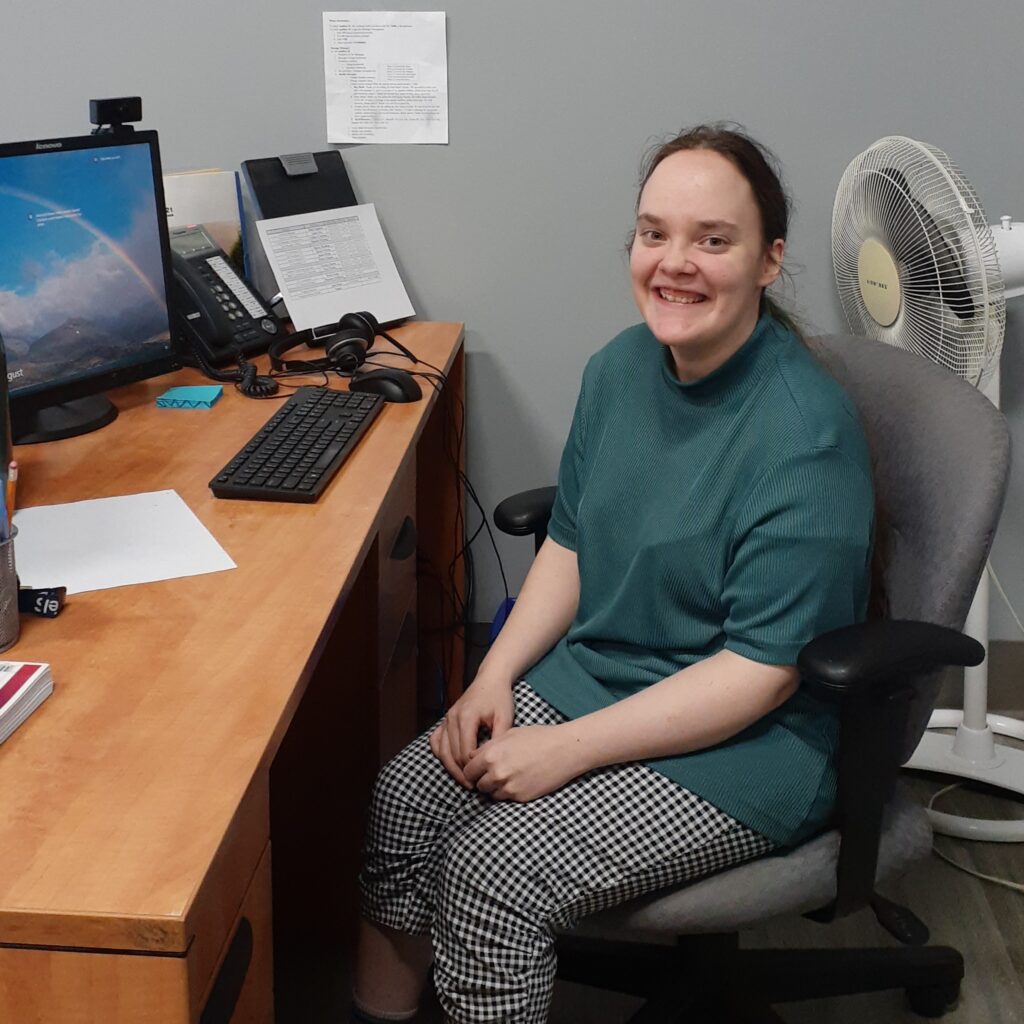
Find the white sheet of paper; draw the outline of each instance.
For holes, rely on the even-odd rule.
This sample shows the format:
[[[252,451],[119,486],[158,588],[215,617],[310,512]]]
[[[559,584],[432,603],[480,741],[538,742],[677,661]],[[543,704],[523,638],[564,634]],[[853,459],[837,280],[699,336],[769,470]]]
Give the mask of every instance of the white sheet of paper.
[[[381,324],[413,315],[414,311],[385,239],[373,203],[328,210],[258,221],[256,226],[267,257],[295,327],[299,330],[335,323],[347,312],[368,310]]]
[[[323,12],[323,27],[328,141],[334,143],[448,143],[448,120],[446,30],[444,12]]]
[[[15,542],[15,562],[21,585],[31,587],[65,586],[70,594],[234,569],[235,563],[175,491],[166,490],[17,510],[13,520],[18,530]]]

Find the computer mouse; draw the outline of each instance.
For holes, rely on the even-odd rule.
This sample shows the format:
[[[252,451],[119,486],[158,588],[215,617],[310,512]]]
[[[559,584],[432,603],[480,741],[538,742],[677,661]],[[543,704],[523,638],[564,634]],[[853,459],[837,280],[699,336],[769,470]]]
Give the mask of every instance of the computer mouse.
[[[386,402],[405,403],[419,400],[422,396],[421,388],[413,376],[405,370],[395,367],[387,367],[367,371],[351,378],[349,385],[349,391],[381,395]]]

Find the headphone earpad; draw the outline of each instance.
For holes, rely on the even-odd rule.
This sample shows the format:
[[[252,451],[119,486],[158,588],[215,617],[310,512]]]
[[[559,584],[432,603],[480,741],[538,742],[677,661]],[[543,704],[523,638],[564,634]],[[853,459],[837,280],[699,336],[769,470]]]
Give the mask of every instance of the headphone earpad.
[[[373,339],[367,339],[364,331],[351,329],[340,331],[328,340],[325,349],[325,356],[329,364],[334,368],[342,372],[350,373],[355,371],[364,361]]]
[[[345,313],[338,322],[339,329],[359,331],[365,335],[369,348],[379,331],[379,324],[374,316],[367,312]]]

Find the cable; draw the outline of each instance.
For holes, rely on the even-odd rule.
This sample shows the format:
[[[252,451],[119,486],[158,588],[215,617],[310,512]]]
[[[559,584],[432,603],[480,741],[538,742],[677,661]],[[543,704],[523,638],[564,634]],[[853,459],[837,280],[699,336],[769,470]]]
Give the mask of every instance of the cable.
[[[238,350],[236,355],[239,377],[235,385],[240,392],[247,397],[257,399],[265,399],[275,396],[279,390],[279,385],[272,377],[258,374],[256,366],[248,361],[242,351]]]
[[[459,475],[467,491],[481,515],[483,526],[486,530],[492,548],[495,554],[503,584],[505,599],[509,600],[509,592],[507,579],[502,561],[498,552],[496,542],[486,515],[473,487],[468,478],[459,470]]]
[[[421,551],[421,557],[430,573],[423,573],[439,585],[444,600],[438,627],[428,632],[451,633],[467,644],[469,640],[468,624],[475,592],[475,559],[472,546],[482,532],[486,531],[501,574],[506,600],[508,596],[507,576],[489,521],[473,485],[460,465],[466,422],[465,404],[457,392],[449,391],[451,402],[446,401],[441,425],[442,450],[455,473],[459,485],[456,490],[456,511],[453,524],[453,542],[454,554],[447,568],[447,585],[438,575],[435,568]],[[443,394],[448,379],[443,370],[417,357],[417,362],[430,368],[434,373],[412,371],[414,375],[426,380],[439,394]],[[468,537],[462,501],[463,488],[479,513],[480,522]],[[461,560],[465,571],[464,593],[460,593],[454,574]],[[445,622],[444,607],[449,607],[453,620]],[[443,660],[450,664],[447,647],[442,646]]]
[[[986,569],[990,576],[997,590],[1003,599],[1009,611],[1021,633],[1024,634],[1024,626],[1014,609],[994,570],[990,560],[986,561]]]
[[[975,877],[1004,887],[1024,894],[1024,884],[984,874],[958,862],[941,851],[933,844],[932,852],[952,866]],[[927,805],[927,809],[931,810],[936,800],[952,790],[960,788],[961,783],[953,783],[939,790],[932,796]]]
[[[415,363],[422,362],[409,349],[390,335],[379,328],[377,333],[388,341],[398,349],[401,354]],[[425,362],[423,365],[430,365]],[[436,369],[434,366],[430,368]]]
[[[187,344],[186,349],[194,360],[194,365],[209,379],[233,384],[239,392],[247,397],[261,399],[272,397],[278,390],[278,384],[270,377],[258,374],[255,366],[247,361],[240,348],[235,351],[238,368],[234,370],[218,370],[211,365],[199,345]]]

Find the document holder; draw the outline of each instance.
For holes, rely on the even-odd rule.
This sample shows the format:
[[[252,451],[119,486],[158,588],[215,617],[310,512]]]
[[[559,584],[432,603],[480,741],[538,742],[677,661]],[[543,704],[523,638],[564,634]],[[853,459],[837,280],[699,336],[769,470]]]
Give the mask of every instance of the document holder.
[[[269,219],[356,205],[357,201],[340,153],[334,150],[322,152],[247,160],[242,163],[243,175],[254,203],[256,219]]]
[[[278,292],[278,286],[265,254],[255,226],[255,221],[357,205],[357,200],[340,153],[335,150],[321,152],[261,158],[243,161],[241,167],[245,213],[243,225],[243,239],[246,275],[267,299]],[[284,315],[284,308],[277,308],[277,313]]]

